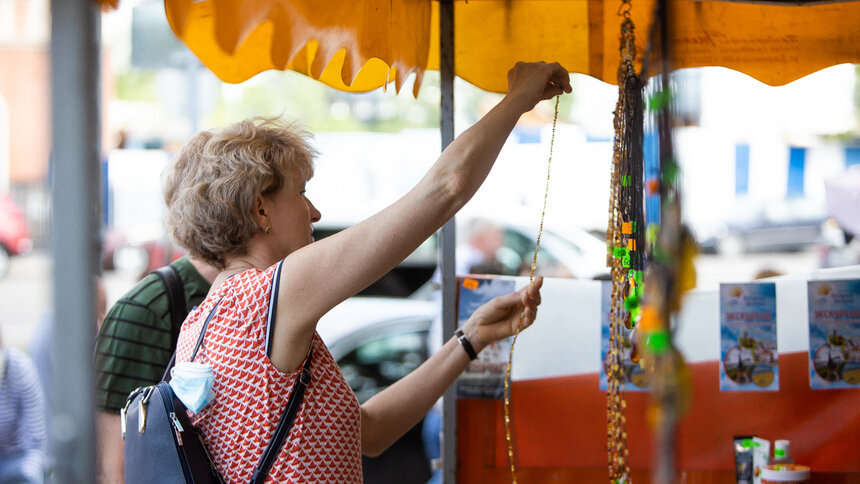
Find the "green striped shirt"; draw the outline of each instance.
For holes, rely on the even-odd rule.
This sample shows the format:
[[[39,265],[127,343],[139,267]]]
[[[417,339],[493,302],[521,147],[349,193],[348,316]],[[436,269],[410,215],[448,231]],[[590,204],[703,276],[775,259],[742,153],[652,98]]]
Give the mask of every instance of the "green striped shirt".
[[[174,351],[172,324],[166,287],[158,275],[150,273],[115,303],[107,314],[99,332],[95,353],[94,366],[96,377],[96,387],[95,404],[104,411],[118,413],[125,404],[128,394],[137,388],[155,384],[160,381]],[[205,297],[211,285],[197,271],[184,256],[171,264],[179,272],[186,299],[186,304],[189,309],[199,304]]]

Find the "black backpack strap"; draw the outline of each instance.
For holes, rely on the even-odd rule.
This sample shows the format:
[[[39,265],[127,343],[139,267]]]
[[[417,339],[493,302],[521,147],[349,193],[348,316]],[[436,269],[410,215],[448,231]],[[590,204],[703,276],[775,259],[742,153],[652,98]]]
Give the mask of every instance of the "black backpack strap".
[[[182,280],[177,270],[172,265],[167,265],[154,270],[153,272],[160,277],[166,289],[166,293],[168,298],[171,321],[171,337],[172,347],[175,348],[182,323],[187,315],[189,310],[187,306]]]
[[[290,431],[291,427],[302,401],[304,392],[311,381],[311,365],[313,349],[311,346],[307,361],[303,367],[300,374],[295,383],[283,414],[272,437],[263,453],[260,463],[254,473],[251,480],[251,484],[262,484],[266,479],[269,471],[281,449],[284,442]]]

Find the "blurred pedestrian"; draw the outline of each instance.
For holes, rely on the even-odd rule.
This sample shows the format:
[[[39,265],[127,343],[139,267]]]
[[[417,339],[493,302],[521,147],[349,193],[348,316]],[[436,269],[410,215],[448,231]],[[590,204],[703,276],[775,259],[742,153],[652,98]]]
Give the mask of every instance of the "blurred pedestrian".
[[[42,315],[31,337],[29,347],[29,354],[35,366],[45,394],[47,399],[52,372],[58,365],[54,360],[50,346],[55,330],[57,316],[52,307]],[[97,333],[105,317],[106,311],[107,297],[103,279],[99,276],[94,276],[93,281],[96,297],[94,308],[95,314],[94,335]]]
[[[4,346],[0,336],[0,484],[13,483],[30,484],[44,482],[47,443],[44,396],[35,367],[28,355],[13,347]]]
[[[503,274],[508,272],[497,256],[499,250],[504,246],[504,234],[502,228],[491,220],[479,216],[469,221],[466,229],[465,244],[458,245],[456,252],[456,266],[458,275],[473,273],[480,274]]]

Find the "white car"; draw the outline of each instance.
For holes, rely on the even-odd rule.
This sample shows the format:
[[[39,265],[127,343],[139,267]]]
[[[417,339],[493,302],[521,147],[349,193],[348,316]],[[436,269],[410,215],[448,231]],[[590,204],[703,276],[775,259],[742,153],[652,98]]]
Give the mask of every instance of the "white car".
[[[338,305],[320,319],[317,329],[361,403],[420,366],[428,357],[428,337],[430,326],[441,310],[438,303],[425,300],[381,297],[353,297]],[[378,458],[363,458],[364,483],[369,484],[382,484],[394,482],[405,484],[424,484],[431,477],[421,438],[421,423],[419,423]]]
[[[438,303],[424,300],[401,298],[353,297],[335,307],[321,319],[317,327],[319,332],[360,401],[364,401],[416,368],[427,359],[427,335],[431,323],[441,310]]]
[[[609,273],[606,263],[606,243],[586,231],[573,227],[566,228],[544,227],[541,237],[536,274],[552,277],[592,279]],[[537,223],[532,226],[511,222],[502,224],[504,232],[504,246],[496,256],[507,266],[514,267],[525,265],[530,266],[534,254],[539,228]],[[523,275],[512,271],[510,275]]]

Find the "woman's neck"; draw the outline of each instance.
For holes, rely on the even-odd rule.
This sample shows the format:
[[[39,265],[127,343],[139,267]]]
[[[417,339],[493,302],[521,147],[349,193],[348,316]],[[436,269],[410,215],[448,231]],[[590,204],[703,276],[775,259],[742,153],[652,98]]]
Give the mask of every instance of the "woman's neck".
[[[210,292],[213,291],[230,278],[235,275],[256,267],[251,260],[244,258],[236,258],[225,261],[225,268],[219,272],[212,282],[212,288]]]

